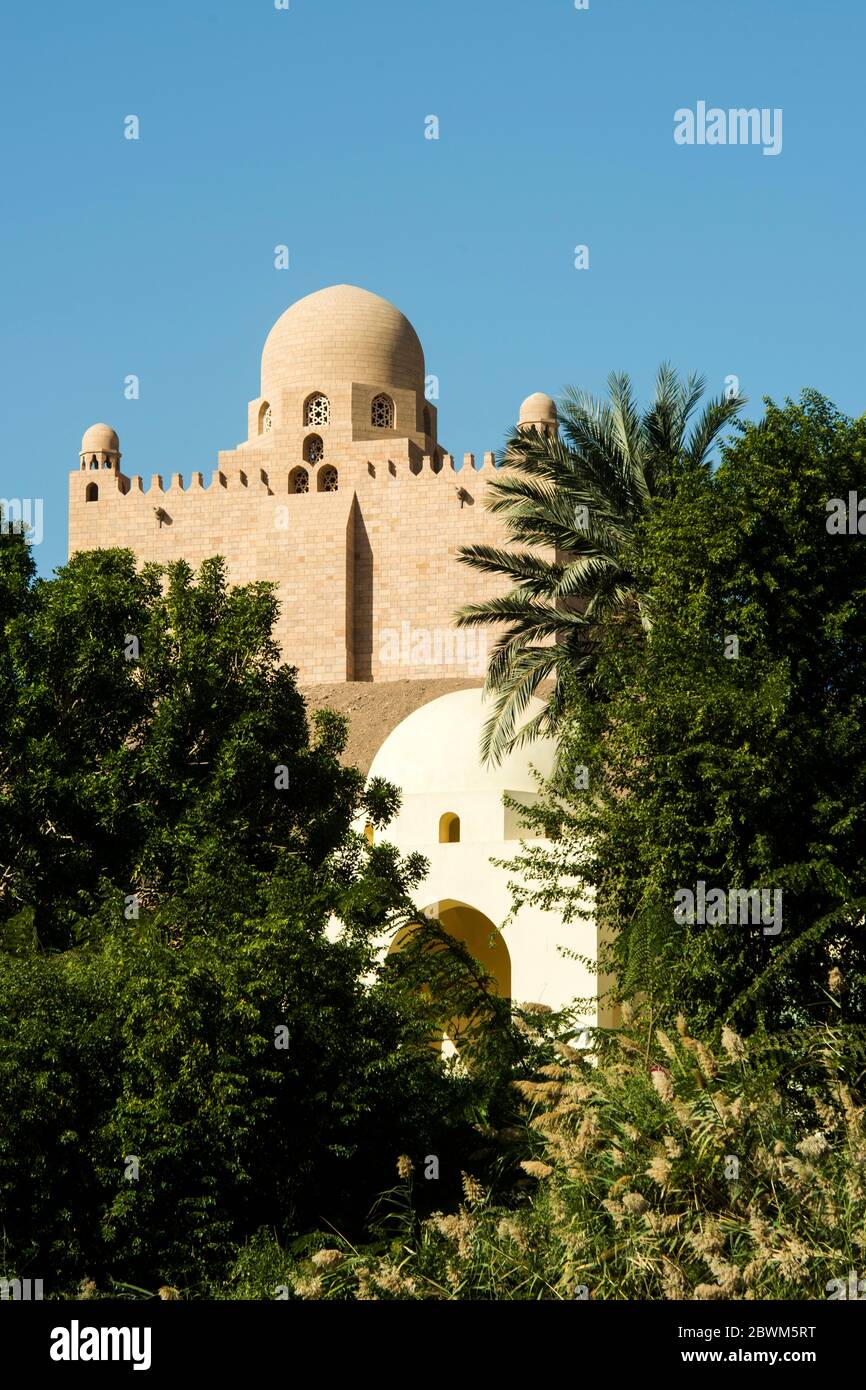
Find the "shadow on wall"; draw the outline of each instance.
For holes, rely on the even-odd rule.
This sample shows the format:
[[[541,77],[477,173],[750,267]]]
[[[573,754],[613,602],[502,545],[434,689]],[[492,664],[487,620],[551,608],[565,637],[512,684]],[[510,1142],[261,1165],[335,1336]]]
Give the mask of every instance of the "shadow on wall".
[[[363,516],[356,496],[353,506],[354,570],[352,626],[353,631],[354,665],[353,679],[357,681],[372,680],[373,654],[373,553]]]

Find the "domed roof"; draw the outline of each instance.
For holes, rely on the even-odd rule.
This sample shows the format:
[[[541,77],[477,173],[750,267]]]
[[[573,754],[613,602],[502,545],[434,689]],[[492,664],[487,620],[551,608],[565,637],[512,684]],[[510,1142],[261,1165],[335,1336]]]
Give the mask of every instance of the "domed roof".
[[[108,452],[119,453],[120,449],[118,434],[110,427],[102,423],[98,423],[89,427],[85,432],[82,439],[80,453],[87,453]]]
[[[552,772],[555,756],[555,742],[551,739],[539,739],[511,753],[496,767],[483,767],[479,751],[483,727],[493,710],[478,688],[452,692],[421,706],[397,725],[378,750],[370,768],[370,776],[380,776],[400,787],[405,794],[440,794],[447,798],[450,793],[467,792],[535,791],[537,787],[530,765],[546,776]],[[543,708],[542,701],[532,698],[525,718],[531,718]]]
[[[261,390],[265,400],[277,396],[282,388],[295,387],[314,389],[319,385],[339,381],[412,389],[423,394],[425,375],[423,348],[411,323],[392,303],[368,291],[349,285],[336,285],[304,297],[285,311],[270,331],[262,353]]]
[[[547,423],[556,423],[558,418],[555,402],[549,395],[541,392],[536,392],[527,397],[521,405],[519,416],[519,423],[524,424]]]

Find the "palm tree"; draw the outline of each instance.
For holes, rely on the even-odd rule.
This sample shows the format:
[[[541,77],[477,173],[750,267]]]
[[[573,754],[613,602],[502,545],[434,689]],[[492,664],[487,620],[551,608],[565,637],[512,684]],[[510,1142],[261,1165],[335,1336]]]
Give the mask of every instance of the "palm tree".
[[[595,659],[594,631],[605,618],[636,614],[645,633],[651,628],[648,600],[628,566],[635,529],[657,500],[671,495],[675,463],[688,462],[709,472],[709,454],[720,433],[746,403],[739,394],[710,400],[689,427],[705,389],[705,379],[692,375],[682,381],[668,363],[658,371],[652,404],[641,414],[627,373],[614,373],[608,378],[608,402],[569,387],[560,406],[560,434],[518,428],[507,441],[503,473],[490,484],[490,509],[503,515],[511,539],[521,548],[503,549],[483,544],[461,547],[458,558],[478,571],[506,577],[514,586],[502,596],[460,608],[456,620],[459,627],[507,624],[492,649],[484,691],[494,696],[493,712],[485,727],[481,749],[484,760],[496,765],[508,751],[539,735],[554,735],[561,725],[569,679],[591,680]],[[519,728],[520,717],[544,681],[554,681],[543,710]]]

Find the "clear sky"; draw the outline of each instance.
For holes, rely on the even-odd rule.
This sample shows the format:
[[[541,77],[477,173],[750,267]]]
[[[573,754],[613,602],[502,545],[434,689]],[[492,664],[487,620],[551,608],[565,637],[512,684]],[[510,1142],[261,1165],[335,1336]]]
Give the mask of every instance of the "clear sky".
[[[85,426],[103,420],[118,429],[126,473],[212,471],[217,453],[246,437],[246,401],[258,395],[259,356],[267,331],[289,302],[330,283],[355,283],[392,299],[414,322],[440,385],[440,436],[454,455],[499,448],[525,394],[576,384],[600,392],[611,369],[629,370],[644,394],[661,359],[705,373],[715,393],[735,374],[757,415],[764,394],[782,398],[814,385],[852,415],[865,410],[864,299],[866,5],[857,0],[595,0],[582,12],[569,0],[294,0],[284,12],[270,0],[8,2],[2,16],[2,437],[0,497],[44,498],[44,540],[34,553],[44,574],[66,557],[67,479]],[[768,157],[758,145],[676,145],[674,112],[706,106],[783,109],[783,151]],[[139,375],[140,400],[124,399],[124,378]],[[124,117],[140,118],[140,140],[124,139]],[[290,247],[290,269],[273,268],[278,243]],[[589,246],[589,270],[573,267],[577,244]],[[440,121],[440,139],[425,140],[425,117]]]

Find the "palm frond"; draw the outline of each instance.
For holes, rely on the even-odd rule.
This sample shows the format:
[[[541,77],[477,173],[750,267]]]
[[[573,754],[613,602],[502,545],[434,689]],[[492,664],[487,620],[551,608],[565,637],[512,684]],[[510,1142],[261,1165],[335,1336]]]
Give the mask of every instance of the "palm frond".
[[[731,397],[716,398],[708,403],[696,424],[684,449],[688,457],[694,464],[704,464],[708,453],[713,446],[722,430],[731,422],[746,403],[746,398],[738,394]]]
[[[610,618],[635,623],[647,638],[652,628],[652,595],[640,590],[631,567],[631,548],[639,526],[660,498],[669,495],[676,463],[685,460],[703,467],[716,440],[746,402],[742,396],[711,400],[694,421],[707,383],[696,373],[681,379],[668,361],[658,369],[652,401],[641,413],[628,373],[611,373],[605,401],[570,386],[559,404],[559,430],[553,434],[518,428],[508,437],[497,476],[486,489],[485,506],[504,520],[511,545],[507,547],[478,544],[460,548],[459,559],[481,573],[500,576],[511,584],[509,592],[461,608],[455,618],[458,627],[489,626],[496,630],[484,688],[495,700],[481,740],[484,761],[499,762],[509,751],[537,737],[556,735],[566,708],[568,690],[575,679],[593,690],[597,677],[597,632]],[[545,691],[543,708],[523,719],[541,685],[552,678],[553,690]]]

